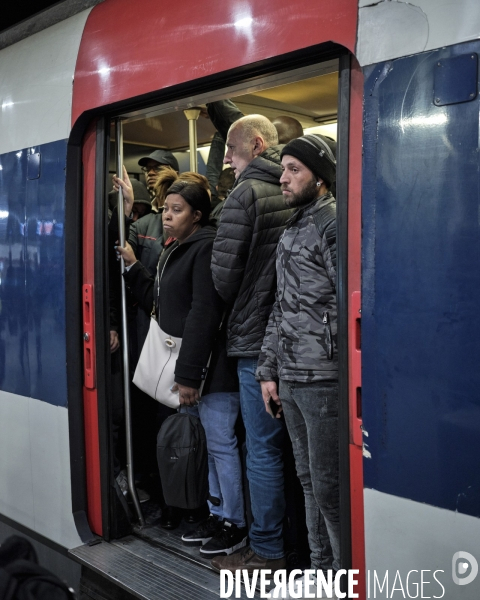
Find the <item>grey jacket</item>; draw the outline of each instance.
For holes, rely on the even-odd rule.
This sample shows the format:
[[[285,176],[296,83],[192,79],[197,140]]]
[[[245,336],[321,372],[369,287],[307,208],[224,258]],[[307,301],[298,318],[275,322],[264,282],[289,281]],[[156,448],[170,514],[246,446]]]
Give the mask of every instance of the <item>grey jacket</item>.
[[[275,254],[278,241],[293,210],[286,208],[280,188],[279,181],[282,172],[280,162],[279,147],[270,147],[251,161],[239,177],[223,206],[212,256],[212,271],[214,284],[220,296],[232,309],[228,323],[228,355],[239,357],[259,356],[260,351],[268,320],[275,298]]]
[[[269,321],[260,356],[256,375],[258,380],[271,381],[283,380],[301,382],[309,382],[338,379],[336,277],[336,202],[331,194],[327,193],[310,204],[298,210],[289,222],[278,246],[276,263],[277,275],[277,296]]]

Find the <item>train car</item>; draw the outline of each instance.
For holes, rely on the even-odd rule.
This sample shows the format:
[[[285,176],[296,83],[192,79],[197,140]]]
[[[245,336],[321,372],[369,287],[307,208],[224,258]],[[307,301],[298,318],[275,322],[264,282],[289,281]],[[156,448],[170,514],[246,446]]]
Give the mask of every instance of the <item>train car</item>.
[[[82,565],[81,598],[213,598],[219,596],[219,579],[206,562],[185,551],[177,536],[158,532],[152,512],[142,527],[134,513],[125,512],[115,492],[113,470],[111,361],[108,344],[107,193],[120,140],[112,125],[123,121],[125,161],[130,174],[140,177],[136,159],[146,151],[165,146],[186,161],[189,129],[182,110],[231,97],[243,111],[296,116],[305,128],[333,124],[337,147],[337,207],[342,568],[358,570],[358,598],[430,597],[469,600],[479,598],[480,526],[480,334],[479,91],[480,15],[474,0],[396,2],[341,0],[194,2],[186,0],[175,6],[151,0],[106,0],[99,2],[64,2],[66,9],[52,22],[45,15],[0,36],[0,535],[16,530],[34,539],[53,565]],[[200,167],[214,129],[200,119],[198,125]]]

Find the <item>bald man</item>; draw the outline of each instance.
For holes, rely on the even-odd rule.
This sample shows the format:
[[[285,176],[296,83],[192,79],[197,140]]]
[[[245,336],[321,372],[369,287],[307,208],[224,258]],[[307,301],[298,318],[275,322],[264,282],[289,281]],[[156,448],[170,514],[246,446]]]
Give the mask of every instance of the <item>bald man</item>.
[[[258,569],[283,569],[286,565],[283,546],[282,529],[285,507],[283,473],[284,424],[282,420],[273,418],[265,412],[260,385],[254,376],[268,320],[275,298],[275,255],[277,243],[293,211],[284,204],[279,182],[282,172],[276,127],[263,115],[249,115],[236,120],[229,128],[227,138],[227,151],[224,162],[234,169],[236,180],[223,208],[212,256],[212,270],[215,287],[220,295],[231,308],[227,332],[227,354],[238,358],[238,372],[240,384],[240,404],[246,431],[247,455],[247,469],[253,518],[249,533],[250,544],[240,552],[215,558],[211,563],[217,570]]]
[[[272,120],[272,122],[275,127],[277,131],[279,144],[286,144],[292,140],[299,137],[303,136],[303,128],[300,122],[294,118],[287,116],[279,116]]]

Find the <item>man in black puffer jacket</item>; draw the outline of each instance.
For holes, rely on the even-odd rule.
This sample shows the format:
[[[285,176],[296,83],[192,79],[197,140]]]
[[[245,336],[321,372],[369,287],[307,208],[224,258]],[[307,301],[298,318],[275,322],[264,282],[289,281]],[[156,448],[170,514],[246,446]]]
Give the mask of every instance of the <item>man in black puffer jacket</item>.
[[[260,115],[250,115],[237,120],[228,131],[226,155],[224,161],[235,170],[236,181],[222,211],[212,257],[213,280],[218,293],[232,308],[228,325],[228,355],[238,357],[241,411],[246,430],[247,452],[247,475],[249,481],[253,522],[249,532],[250,546],[240,553],[215,558],[212,562],[214,568],[227,570],[268,568],[273,570],[285,567],[282,532],[285,505],[283,485],[283,423],[266,414],[259,383],[255,379],[255,373],[265,331],[274,301],[276,284],[275,255],[278,242],[292,211],[285,206],[279,182],[282,173],[276,128],[268,119]]]

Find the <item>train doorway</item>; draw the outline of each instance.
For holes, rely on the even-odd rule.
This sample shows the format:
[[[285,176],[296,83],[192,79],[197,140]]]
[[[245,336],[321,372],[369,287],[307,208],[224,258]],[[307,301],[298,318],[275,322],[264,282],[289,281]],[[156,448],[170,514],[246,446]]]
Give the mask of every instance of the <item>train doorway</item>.
[[[158,150],[172,152],[181,172],[192,170],[189,129],[184,110],[199,106],[200,115],[197,121],[197,171],[207,175],[209,156],[216,132],[211,121],[203,117],[205,104],[230,99],[242,114],[260,113],[271,119],[286,116],[298,120],[305,133],[320,133],[337,141],[338,180],[336,193],[338,205],[338,285],[340,322],[339,327],[340,373],[340,392],[343,409],[340,427],[340,448],[342,515],[342,566],[348,568],[352,563],[352,511],[360,511],[351,502],[352,496],[351,481],[362,482],[358,469],[352,474],[352,464],[358,464],[353,433],[351,387],[351,350],[348,331],[352,316],[351,287],[349,283],[349,239],[352,220],[348,209],[350,170],[349,142],[351,137],[350,92],[351,72],[349,55],[318,64],[190,97],[109,115],[99,120],[96,127],[96,165],[95,246],[97,250],[97,280],[104,283],[96,292],[96,380],[98,392],[99,434],[99,483],[97,501],[92,496],[92,506],[102,497],[99,513],[100,533],[111,542],[129,537],[134,545],[145,544],[145,548],[156,548],[208,568],[209,561],[199,556],[198,549],[183,545],[181,537],[194,523],[187,522],[189,516],[184,514],[175,529],[164,529],[160,525],[163,510],[161,492],[156,481],[154,448],[158,418],[155,403],[150,405],[151,415],[144,406],[132,406],[133,428],[129,428],[133,447],[133,476],[140,500],[150,497],[143,503],[130,503],[128,495],[119,495],[118,473],[127,468],[126,445],[123,441],[124,422],[119,425],[118,393],[121,388],[115,378],[118,374],[120,350],[110,351],[112,320],[111,290],[114,276],[109,259],[112,252],[108,229],[110,219],[108,197],[112,198],[111,176],[117,171],[115,160],[121,149],[128,175],[143,185],[149,183],[139,164],[142,159]],[[294,470],[292,457],[286,469],[286,489],[293,491],[285,529],[289,535],[290,567],[307,566],[308,549],[302,512],[302,495]],[[355,420],[360,420],[359,381],[355,386]],[[123,141],[120,148],[119,129],[114,127],[118,119],[122,120]],[[151,426],[151,432],[142,431],[142,422]],[[149,240],[149,251],[154,251],[156,240]],[[141,424],[135,434],[135,420]],[[139,401],[132,393],[132,404]],[[353,341],[355,348],[359,350],[358,341]],[[127,337],[120,330],[120,339]]]

